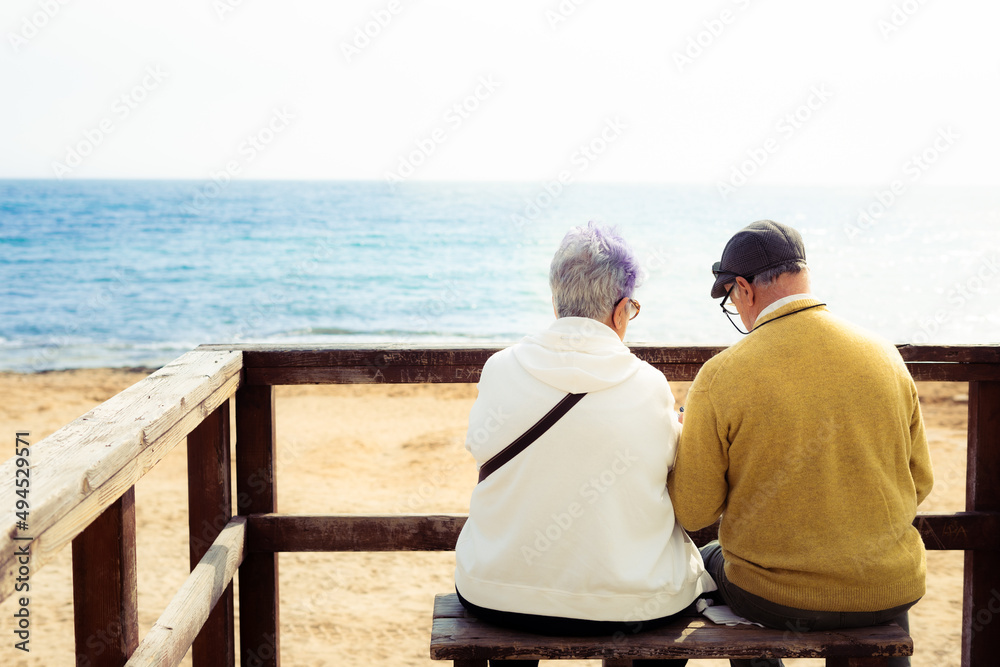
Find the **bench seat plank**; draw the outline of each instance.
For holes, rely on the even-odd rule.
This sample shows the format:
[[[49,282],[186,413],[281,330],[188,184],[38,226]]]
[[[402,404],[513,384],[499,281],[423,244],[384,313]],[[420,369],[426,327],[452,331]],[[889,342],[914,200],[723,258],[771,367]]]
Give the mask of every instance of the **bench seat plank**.
[[[912,655],[913,647],[909,635],[895,624],[826,632],[796,633],[753,626],[730,627],[717,625],[702,617],[683,617],[672,623],[657,629],[623,637],[554,637],[528,634],[497,627],[477,620],[466,612],[454,594],[436,596],[431,641],[431,657],[436,660],[533,659],[591,659],[700,658],[734,659],[759,657],[792,658],[897,656]]]

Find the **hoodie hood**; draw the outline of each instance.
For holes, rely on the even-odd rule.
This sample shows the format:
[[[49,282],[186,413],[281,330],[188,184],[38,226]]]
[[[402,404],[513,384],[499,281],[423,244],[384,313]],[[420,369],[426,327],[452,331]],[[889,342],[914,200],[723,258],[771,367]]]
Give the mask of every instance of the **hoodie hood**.
[[[558,318],[546,331],[525,338],[512,348],[515,359],[531,376],[562,391],[575,393],[599,391],[622,383],[637,372],[641,364],[610,327],[593,319],[578,317]]]

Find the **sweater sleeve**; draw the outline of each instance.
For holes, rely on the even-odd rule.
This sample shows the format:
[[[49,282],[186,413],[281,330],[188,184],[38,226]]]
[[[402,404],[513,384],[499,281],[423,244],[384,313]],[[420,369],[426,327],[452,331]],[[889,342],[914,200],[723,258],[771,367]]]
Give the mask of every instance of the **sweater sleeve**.
[[[668,479],[668,489],[677,519],[684,528],[691,531],[701,529],[714,523],[725,509],[728,492],[727,472],[728,468],[728,443],[720,440],[717,415],[708,393],[701,388],[697,377],[686,399],[684,427],[681,431],[674,467]]]
[[[918,506],[929,495],[933,486],[933,470],[920,407],[915,385],[912,385],[911,391],[913,398],[913,407],[910,426],[911,450],[909,465],[917,496]]]

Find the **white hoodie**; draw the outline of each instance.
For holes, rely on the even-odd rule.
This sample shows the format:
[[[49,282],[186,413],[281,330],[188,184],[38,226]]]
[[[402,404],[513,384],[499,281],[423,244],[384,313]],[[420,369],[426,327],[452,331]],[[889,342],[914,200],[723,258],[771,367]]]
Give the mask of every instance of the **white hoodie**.
[[[473,489],[469,518],[456,544],[456,587],[467,600],[481,607],[502,611],[601,621],[641,621],[671,615],[688,606],[701,592],[716,590],[696,547],[676,522],[665,482],[674,458],[678,431],[673,395],[663,374],[634,356],[610,327],[589,318],[558,318],[550,328],[492,356],[486,363],[478,386],[479,396],[471,410],[466,445],[480,466],[530,428],[568,393],[589,393],[541,437]]]

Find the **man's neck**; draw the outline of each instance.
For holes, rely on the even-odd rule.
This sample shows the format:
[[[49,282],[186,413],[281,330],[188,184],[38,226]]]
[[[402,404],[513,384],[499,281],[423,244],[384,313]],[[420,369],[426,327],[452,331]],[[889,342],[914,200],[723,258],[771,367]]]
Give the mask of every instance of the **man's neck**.
[[[799,274],[784,274],[768,287],[755,292],[755,297],[751,319],[755,323],[763,313],[767,311],[771,305],[789,296],[810,293],[810,281],[804,272]]]
[[[798,294],[788,295],[774,301],[769,305],[760,311],[754,322],[754,327],[764,317],[794,301],[807,298],[816,298],[810,293],[800,293]]]
[[[790,289],[769,289],[766,294],[762,294],[756,301],[755,306],[759,305],[758,315],[776,302],[788,296],[803,293],[808,293],[808,288],[804,290]]]

